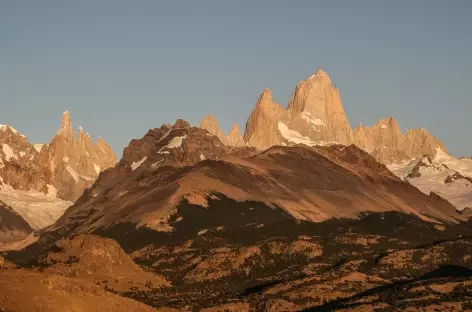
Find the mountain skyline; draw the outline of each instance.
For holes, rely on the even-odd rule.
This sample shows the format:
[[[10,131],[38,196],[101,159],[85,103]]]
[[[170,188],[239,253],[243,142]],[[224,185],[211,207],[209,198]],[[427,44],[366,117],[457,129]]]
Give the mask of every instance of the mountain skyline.
[[[297,6],[283,2],[258,2],[220,3],[213,1],[198,4],[144,3],[140,6],[123,2],[91,2],[72,3],[24,1],[20,3],[0,3],[0,42],[5,48],[0,58],[0,101],[3,107],[0,123],[12,125],[36,144],[44,142],[57,130],[57,120],[66,109],[74,116],[74,128],[80,126],[106,137],[118,156],[132,138],[140,137],[149,129],[182,117],[196,126],[207,113],[213,113],[226,135],[235,122],[243,132],[246,120],[263,89],[270,88],[275,101],[286,107],[296,84],[320,67],[328,72],[339,92],[352,129],[359,124],[372,125],[382,118],[396,117],[402,130],[419,127],[425,128],[444,143],[453,155],[470,157],[472,153],[468,124],[472,109],[469,93],[472,65],[468,56],[472,54],[471,21],[472,4],[466,1],[458,1],[453,4],[429,1],[382,3],[367,1],[351,4],[301,2]]]

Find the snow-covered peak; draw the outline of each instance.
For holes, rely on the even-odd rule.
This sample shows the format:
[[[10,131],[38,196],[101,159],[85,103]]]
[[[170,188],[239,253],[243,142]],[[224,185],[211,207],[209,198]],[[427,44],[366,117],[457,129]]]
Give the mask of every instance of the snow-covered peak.
[[[41,152],[42,149],[45,144],[34,144],[34,148],[39,152]]]
[[[472,207],[472,159],[458,159],[445,153],[438,147],[436,156],[432,158],[426,156],[417,160],[406,161],[400,164],[389,165],[388,167],[394,174],[410,183],[426,194],[433,192],[448,200],[460,210],[466,207]]]

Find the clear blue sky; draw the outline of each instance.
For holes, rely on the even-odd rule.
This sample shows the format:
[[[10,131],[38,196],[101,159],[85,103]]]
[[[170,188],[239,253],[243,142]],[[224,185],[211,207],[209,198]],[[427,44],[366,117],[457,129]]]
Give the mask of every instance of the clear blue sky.
[[[344,106],[352,127],[359,123],[370,124],[383,117],[396,116],[402,129],[422,126],[444,141],[451,152],[457,156],[472,155],[472,0],[322,1],[306,0],[176,1],[140,0],[133,1],[107,0],[15,0],[0,2],[0,123],[13,125],[33,142],[48,141],[56,132],[63,111],[69,110],[75,127],[81,126],[95,138],[99,135],[108,140],[118,155],[131,139],[144,135],[148,129],[183,118],[196,125],[209,112],[214,113],[226,133],[234,121],[243,128],[260,92],[267,87],[272,89],[275,100],[285,106],[298,81],[306,78],[319,67],[325,69],[340,91]]]

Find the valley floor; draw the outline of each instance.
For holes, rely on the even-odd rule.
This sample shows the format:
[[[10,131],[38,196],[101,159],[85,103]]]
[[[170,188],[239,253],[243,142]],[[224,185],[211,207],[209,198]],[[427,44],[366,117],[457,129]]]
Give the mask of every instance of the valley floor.
[[[6,311],[51,311],[63,311],[60,307],[73,306],[75,311],[466,311],[472,309],[472,223],[438,224],[423,221],[415,216],[394,212],[364,214],[358,219],[333,219],[321,223],[301,222],[291,218],[283,218],[271,209],[262,205],[238,203],[228,199],[222,203],[226,208],[219,207],[202,212],[188,203],[182,203],[178,210],[182,220],[174,220],[176,229],[172,234],[137,228],[131,224],[101,230],[91,235],[81,235],[57,241],[40,252],[27,264],[17,260],[29,250],[5,253],[6,265],[0,272],[0,306]],[[237,211],[245,221],[224,217],[228,211]],[[200,214],[212,214],[216,225],[200,223],[209,216]],[[261,224],[261,220],[272,220]]]

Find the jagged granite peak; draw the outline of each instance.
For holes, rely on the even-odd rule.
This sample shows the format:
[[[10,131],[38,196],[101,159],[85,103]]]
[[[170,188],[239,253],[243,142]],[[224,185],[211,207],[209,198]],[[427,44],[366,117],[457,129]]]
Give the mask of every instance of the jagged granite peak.
[[[244,140],[240,132],[239,128],[237,124],[233,124],[231,129],[226,138],[227,144],[230,146],[243,146],[245,145]]]
[[[343,108],[338,90],[334,87],[328,74],[322,70],[318,70],[305,80],[298,82],[286,110],[279,105],[274,103],[270,89],[265,89],[259,97],[255,107],[248,120],[244,137],[245,144],[261,149],[280,144],[289,145],[302,143],[308,145],[323,145],[335,143],[347,145],[353,143],[353,133]]]
[[[82,194],[83,190],[91,186],[101,171],[106,169],[115,165],[117,161],[116,155],[113,152],[111,147],[102,137],[98,137],[97,141],[93,145],[90,135],[84,132],[82,127],[78,127],[77,140],[74,140],[74,133],[71,118],[69,112],[64,112],[62,119],[60,129],[49,145],[41,150],[41,154],[46,149],[47,157],[47,162],[53,175],[53,180],[51,184],[57,188],[59,197],[68,200],[74,201]]]
[[[79,127],[75,141],[70,114],[66,111],[62,116],[61,124],[57,133],[49,144],[32,145],[26,137],[11,127],[7,126],[0,128],[0,199],[6,200],[10,206],[18,212],[36,229],[54,222],[73,201],[80,197],[84,190],[92,185],[100,172],[116,164],[117,159],[110,145],[100,137],[94,145],[90,136]],[[28,212],[28,207],[34,210]]]
[[[70,116],[70,113],[67,111],[65,111],[62,117],[61,124],[57,132],[57,136],[59,136],[65,138],[68,142],[72,142],[74,139],[74,133]]]
[[[317,141],[332,141],[347,145],[353,143],[353,134],[348,120],[344,111],[338,89],[334,87],[328,74],[324,71],[320,69],[307,79],[303,81],[299,82],[293,93],[288,105],[288,109],[292,118],[304,120],[315,128],[314,133],[307,132],[300,126],[296,127],[301,134],[307,136],[311,139]]]
[[[227,144],[226,138],[219,125],[216,118],[213,114],[210,113],[201,120],[200,125],[201,128],[206,130],[211,134],[217,136],[223,143]]]
[[[282,141],[278,127],[278,122],[288,119],[288,112],[282,108],[279,104],[273,102],[271,89],[264,89],[259,97],[253,110],[247,121],[244,136],[244,140],[247,145],[261,149],[266,149],[275,145],[280,145]]]

